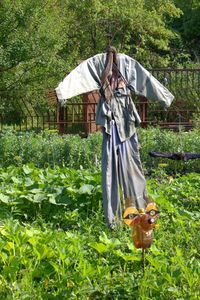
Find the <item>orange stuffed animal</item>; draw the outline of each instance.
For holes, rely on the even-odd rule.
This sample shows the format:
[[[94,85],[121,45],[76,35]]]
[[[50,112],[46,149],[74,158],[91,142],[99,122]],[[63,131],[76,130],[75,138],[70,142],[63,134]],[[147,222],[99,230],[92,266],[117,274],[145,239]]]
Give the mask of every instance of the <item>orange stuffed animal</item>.
[[[147,206],[145,211],[140,212],[134,207],[129,207],[125,210],[124,215],[124,222],[131,227],[132,227],[132,235],[135,247],[137,248],[141,248],[145,249],[150,247],[152,243],[152,236],[153,230],[156,226],[155,222],[159,216],[159,212],[157,207],[155,203],[149,203]]]

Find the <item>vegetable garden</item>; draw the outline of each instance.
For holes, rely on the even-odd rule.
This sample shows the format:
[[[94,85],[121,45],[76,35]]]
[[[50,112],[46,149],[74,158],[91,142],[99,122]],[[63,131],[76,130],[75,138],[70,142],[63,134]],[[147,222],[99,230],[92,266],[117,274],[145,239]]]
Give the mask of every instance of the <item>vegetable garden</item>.
[[[154,232],[154,240],[152,246],[145,255],[145,269],[144,274],[141,261],[141,250],[133,247],[130,229],[122,223],[117,230],[109,231],[104,222],[101,200],[101,177],[100,170],[101,134],[92,134],[86,140],[75,135],[59,136],[56,132],[28,133],[17,133],[10,131],[1,133],[0,162],[1,166],[0,177],[0,199],[1,203],[0,214],[1,219],[0,223],[0,299],[134,299],[180,299],[199,299],[200,295],[199,283],[200,275],[199,251],[200,201],[200,164],[199,160],[187,162],[170,162],[163,159],[154,159],[148,156],[150,150],[165,151],[181,151],[180,144],[187,151],[198,152],[200,142],[198,129],[186,133],[180,132],[177,140],[177,133],[151,128],[147,130],[140,129],[141,156],[147,180],[149,194],[159,206],[161,213],[159,220],[160,228]],[[182,144],[178,141],[181,135]]]
[[[200,152],[199,84],[200,80],[199,71],[200,53],[199,40],[200,24],[199,19],[200,1],[164,0],[105,1],[99,0],[86,1],[60,0],[6,0],[1,2],[0,9],[1,22],[0,71],[1,80],[0,85],[0,299],[5,300],[91,300],[134,300],[200,300],[200,250],[199,239],[200,217],[200,159],[185,161],[176,161],[149,157],[149,151],[166,152]],[[130,229],[122,221],[116,230],[110,231],[105,224],[102,207],[101,172],[101,149],[102,135],[96,132],[83,139],[77,135],[58,135],[56,128],[59,120],[61,133],[69,125],[68,132],[80,131],[79,113],[76,121],[74,104],[72,100],[68,123],[64,119],[64,107],[58,117],[56,108],[50,101],[48,106],[47,95],[78,63],[95,54],[104,52],[110,39],[119,52],[133,57],[148,69],[154,70],[155,76],[175,94],[176,101],[168,113],[162,111],[154,103],[148,117],[146,98],[140,106],[144,124],[158,124],[163,117],[164,123],[173,122],[180,128],[178,133],[156,127],[138,130],[139,136],[141,158],[151,199],[158,204],[160,212],[159,224],[161,228],[154,231],[153,245],[145,254],[145,266],[141,260],[141,249],[134,248]],[[181,124],[186,125],[194,130],[186,132],[182,131]]]

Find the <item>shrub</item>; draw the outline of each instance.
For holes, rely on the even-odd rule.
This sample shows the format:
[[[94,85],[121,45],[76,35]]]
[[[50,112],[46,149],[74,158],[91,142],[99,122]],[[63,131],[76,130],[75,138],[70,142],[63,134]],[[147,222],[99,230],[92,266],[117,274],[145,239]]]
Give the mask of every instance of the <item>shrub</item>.
[[[99,168],[101,163],[101,149],[102,137],[101,133],[90,134],[88,138],[82,138],[78,135],[65,135],[61,136],[56,133],[45,131],[39,133],[31,132],[19,133],[11,131],[1,133],[0,141],[0,166],[5,166],[14,165],[19,166],[28,163],[33,163],[39,167],[46,167],[65,166],[74,168],[93,169]],[[176,152],[200,152],[200,133],[198,129],[187,132],[182,131],[178,133],[168,130],[163,130],[158,128],[140,129],[138,131],[139,137],[141,158],[144,169],[149,173],[154,169],[159,169],[159,165],[164,163],[167,164],[166,168],[166,172],[171,172],[200,171],[200,160],[191,160],[187,162],[169,160],[161,158],[153,158],[149,156],[149,151]]]

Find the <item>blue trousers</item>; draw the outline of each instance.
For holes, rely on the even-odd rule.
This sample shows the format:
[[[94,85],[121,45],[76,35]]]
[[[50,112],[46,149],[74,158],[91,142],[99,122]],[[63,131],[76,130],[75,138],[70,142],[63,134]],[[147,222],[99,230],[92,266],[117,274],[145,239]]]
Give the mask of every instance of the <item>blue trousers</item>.
[[[123,142],[120,141],[114,119],[111,122],[111,134],[107,134],[104,130],[103,132],[102,155],[102,179],[103,201],[103,205],[106,222],[110,228],[119,219],[121,219],[122,208],[121,207],[121,199],[123,197],[126,207],[132,206],[138,208],[145,208],[147,204],[147,198],[146,181],[144,177],[139,154],[137,135],[136,133],[127,140]]]

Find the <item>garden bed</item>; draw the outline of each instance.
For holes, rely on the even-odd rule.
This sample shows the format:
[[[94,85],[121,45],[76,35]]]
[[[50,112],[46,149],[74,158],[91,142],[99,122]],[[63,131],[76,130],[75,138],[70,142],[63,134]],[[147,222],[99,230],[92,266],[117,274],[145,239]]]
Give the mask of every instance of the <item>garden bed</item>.
[[[200,200],[199,196],[200,184],[200,175],[195,173],[175,178],[164,175],[157,179],[151,179],[147,181],[150,196],[158,203],[161,213],[159,221],[160,229],[155,232],[153,245],[145,256],[146,260],[145,273],[142,272],[141,251],[133,247],[130,230],[122,222],[115,232],[111,232],[105,227],[101,203],[101,182],[100,173],[87,170],[77,170],[57,167],[53,169],[48,168],[42,169],[32,165],[24,165],[20,167],[11,166],[0,170],[1,191],[0,196],[1,205],[0,214],[1,218],[0,237],[0,266],[1,270],[0,289],[0,299],[167,299],[197,299],[200,295],[199,285],[200,275],[199,252]]]

